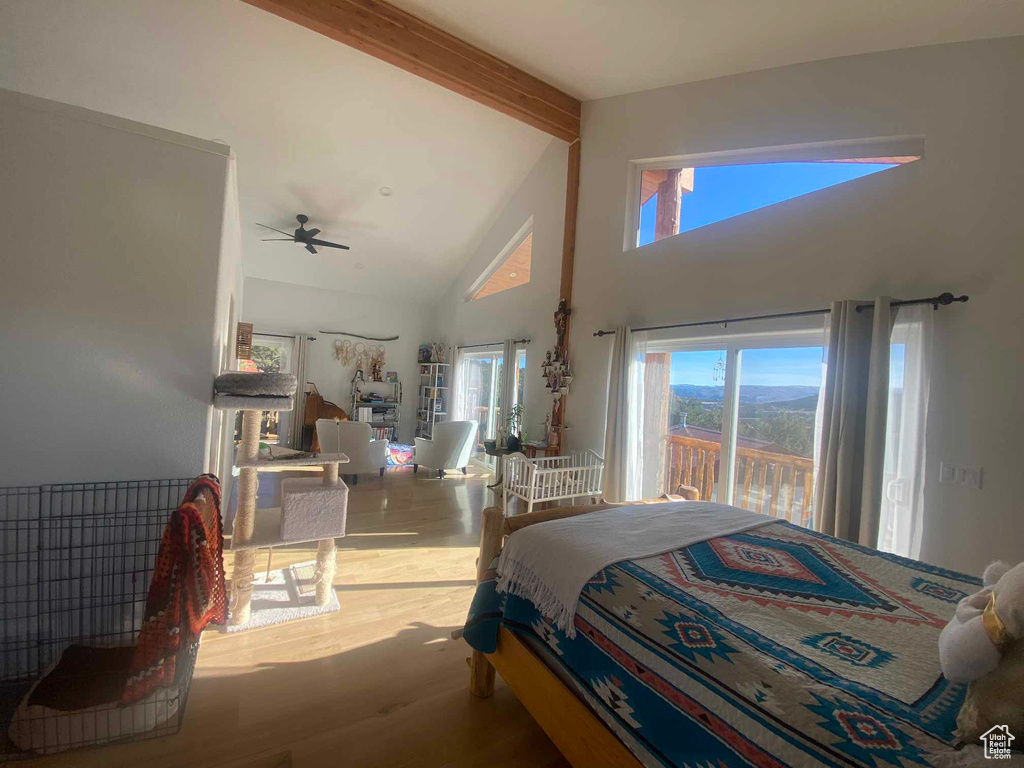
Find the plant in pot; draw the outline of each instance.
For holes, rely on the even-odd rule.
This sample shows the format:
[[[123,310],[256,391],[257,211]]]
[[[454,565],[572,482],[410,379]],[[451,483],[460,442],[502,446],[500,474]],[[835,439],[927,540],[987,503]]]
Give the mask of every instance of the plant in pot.
[[[517,452],[522,450],[522,428],[525,412],[523,406],[516,404],[510,411],[506,421],[506,443],[509,450],[513,452]]]

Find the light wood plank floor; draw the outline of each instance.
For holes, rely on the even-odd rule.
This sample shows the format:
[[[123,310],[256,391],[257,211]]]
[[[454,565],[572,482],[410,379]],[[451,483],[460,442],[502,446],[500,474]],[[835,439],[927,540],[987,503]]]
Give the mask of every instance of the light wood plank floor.
[[[468,646],[448,634],[463,623],[473,594],[481,509],[494,501],[485,484],[492,478],[470,468],[468,476],[450,472],[443,481],[423,470],[414,476],[410,468],[394,468],[383,479],[365,474],[350,491],[348,537],[339,540],[336,582],[341,611],[279,626],[226,635],[214,628],[205,633],[182,730],[177,735],[32,761],[24,765],[267,768],[294,766],[426,766],[520,766],[561,768],[568,765],[511,692],[499,681],[495,697],[479,701],[468,694]],[[274,549],[273,568],[315,558],[315,545]],[[280,476],[261,474],[260,506],[274,505]],[[257,568],[266,566],[266,550],[257,559]]]

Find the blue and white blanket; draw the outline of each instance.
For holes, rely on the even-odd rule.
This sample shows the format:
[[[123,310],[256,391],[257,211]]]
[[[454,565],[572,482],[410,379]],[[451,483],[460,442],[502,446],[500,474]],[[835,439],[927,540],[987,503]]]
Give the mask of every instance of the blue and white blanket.
[[[958,764],[958,744],[953,732],[966,687],[945,681],[938,666],[937,637],[961,598],[977,589],[981,580],[821,535],[782,521],[755,530],[714,538],[656,556],[618,562],[593,575],[580,596],[574,621],[575,637],[570,638],[524,598],[497,593],[494,571],[478,588],[465,629],[466,640],[479,651],[494,652],[500,623],[524,637],[625,742],[645,766],[910,766]]]

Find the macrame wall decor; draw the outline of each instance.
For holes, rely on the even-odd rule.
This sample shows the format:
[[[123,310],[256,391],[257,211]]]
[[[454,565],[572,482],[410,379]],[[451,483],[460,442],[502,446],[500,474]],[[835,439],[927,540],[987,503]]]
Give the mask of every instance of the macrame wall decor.
[[[333,344],[333,350],[334,358],[344,367],[350,365],[354,358],[354,352],[350,340],[335,340]]]
[[[353,343],[347,339],[333,341],[333,356],[344,368],[354,363],[357,369],[370,373],[373,381],[383,381],[383,370],[386,360],[386,347],[382,344],[372,344],[368,346],[361,341]]]

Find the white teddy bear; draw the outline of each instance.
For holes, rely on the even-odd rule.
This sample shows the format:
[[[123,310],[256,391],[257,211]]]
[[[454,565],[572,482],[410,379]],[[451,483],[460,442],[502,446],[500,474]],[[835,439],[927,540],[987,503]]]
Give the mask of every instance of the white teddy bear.
[[[983,578],[983,589],[961,600],[953,618],[943,630],[939,639],[940,666],[949,681],[970,683],[965,701],[957,719],[957,735],[966,742],[974,742],[993,725],[1007,725],[1012,732],[1024,735],[1024,562],[1013,567],[998,561],[987,568]]]

